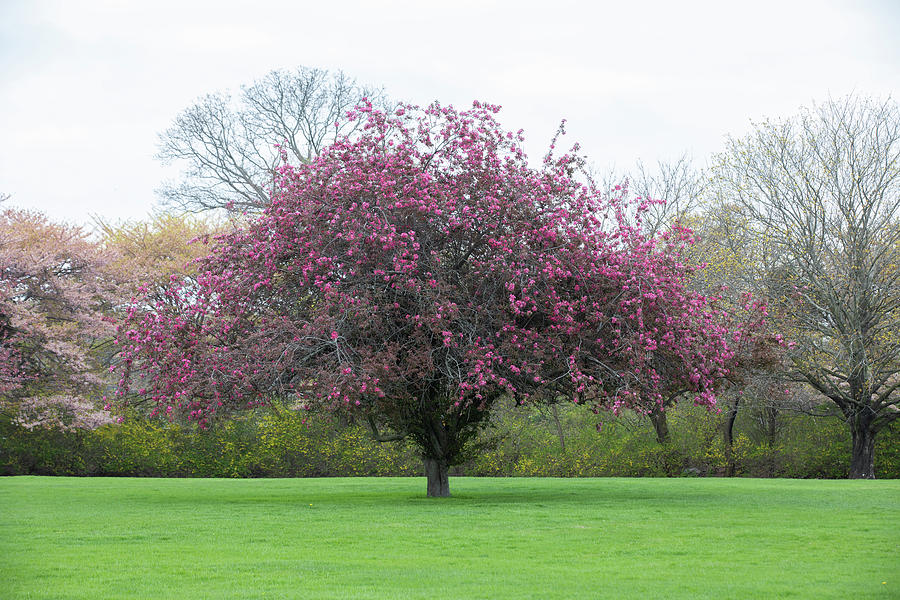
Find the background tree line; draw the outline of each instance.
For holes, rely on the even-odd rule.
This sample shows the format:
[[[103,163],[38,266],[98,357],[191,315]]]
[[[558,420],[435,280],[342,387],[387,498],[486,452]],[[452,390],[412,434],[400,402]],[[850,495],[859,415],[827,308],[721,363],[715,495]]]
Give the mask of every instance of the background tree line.
[[[844,424],[837,418],[814,417],[789,410],[770,410],[764,399],[748,398],[737,415],[729,454],[724,435],[729,413],[682,405],[667,412],[670,431],[666,444],[660,444],[647,417],[629,411],[618,416],[599,415],[565,404],[558,405],[556,418],[548,408],[506,406],[496,412],[489,427],[481,431],[463,460],[451,469],[451,475],[486,476],[641,476],[664,477],[720,476],[816,478],[847,478],[849,470],[851,440]],[[421,458],[415,447],[405,442],[381,443],[374,441],[368,427],[323,415],[268,409],[201,430],[193,426],[135,417],[93,429],[27,428],[12,423],[5,415],[0,422],[0,473],[7,475],[32,475],[210,477],[421,476]],[[876,442],[875,474],[879,478],[900,478],[900,430],[889,427]]]
[[[673,409],[677,390],[655,409],[602,419],[618,431],[652,427],[656,453],[673,452],[672,464],[651,474],[703,473],[814,476],[897,476],[889,461],[878,463],[875,448],[892,457],[898,416],[897,270],[897,209],[900,202],[900,117],[895,102],[848,97],[805,110],[795,117],[756,124],[751,135],[730,141],[703,171],[685,159],[606,179],[609,189],[622,184],[631,196],[664,200],[645,213],[642,226],[654,236],[684,225],[698,234],[689,259],[707,266],[695,274],[692,285],[738,316],[749,294],[768,303],[767,343],[750,347],[719,392],[721,415],[710,415],[716,434],[697,447],[720,443],[724,463],[698,461],[686,448],[674,423],[688,427],[697,441],[704,437],[703,418],[690,409]],[[137,294],[167,302],[170,282],[195,283],[191,260],[207,254],[209,237],[232,229],[266,208],[279,162],[308,163],[330,143],[356,131],[342,116],[365,96],[390,107],[382,92],[361,86],[342,74],[302,69],[275,73],[243,89],[238,99],[212,94],[185,111],[161,137],[160,157],[184,166],[184,177],[162,191],[171,208],[147,223],[113,224],[99,222],[95,234],[30,212],[4,208],[0,225],[0,262],[3,266],[0,296],[0,391],[8,440],[61,439],[120,429],[103,410],[118,381],[108,373],[117,356],[113,332]],[[551,423],[562,456],[573,451],[572,423],[593,426],[592,417],[552,403],[547,408],[505,409],[473,442],[505,448],[533,423]],[[842,423],[843,439],[831,438],[837,456],[847,458],[847,469],[781,469],[774,449],[792,431],[833,432]],[[764,448],[768,467],[748,466],[746,454],[753,447]],[[498,475],[528,471],[517,460],[498,468]],[[20,451],[9,445],[3,450],[11,466]],[[602,447],[604,432],[585,434]],[[252,421],[265,422],[268,417],[253,413]],[[822,439],[806,436],[821,449]]]

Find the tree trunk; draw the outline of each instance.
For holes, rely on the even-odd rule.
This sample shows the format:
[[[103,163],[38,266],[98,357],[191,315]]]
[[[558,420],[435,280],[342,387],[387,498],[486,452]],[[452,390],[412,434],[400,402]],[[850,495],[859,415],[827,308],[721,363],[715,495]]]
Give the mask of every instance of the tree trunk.
[[[736,467],[733,455],[733,443],[734,439],[733,432],[734,426],[738,412],[740,399],[738,396],[730,408],[728,414],[724,427],[724,439],[726,463],[726,477],[732,477],[735,475]]]
[[[766,433],[768,445],[770,450],[769,452],[768,469],[769,477],[775,477],[777,470],[777,455],[775,450],[778,436],[778,412],[777,408],[771,406],[766,408],[765,412],[766,424]]]
[[[423,459],[425,474],[427,478],[427,497],[450,497],[449,480],[449,466],[446,461],[425,456]]]
[[[851,421],[852,447],[851,462],[849,476],[850,479],[874,479],[874,453],[875,431],[872,430],[867,422],[861,423],[857,420]]]
[[[550,407],[553,418],[555,422],[557,433],[561,448],[561,452],[565,453],[566,449],[565,445],[564,434],[559,418],[556,404],[551,404]]]
[[[665,444],[669,439],[669,435],[666,412],[660,406],[655,406],[648,415],[653,425],[656,432],[657,442],[660,444]]]

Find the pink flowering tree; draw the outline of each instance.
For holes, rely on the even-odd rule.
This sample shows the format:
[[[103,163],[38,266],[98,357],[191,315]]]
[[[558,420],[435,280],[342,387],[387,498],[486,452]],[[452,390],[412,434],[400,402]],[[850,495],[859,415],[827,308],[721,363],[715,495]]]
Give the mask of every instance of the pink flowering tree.
[[[103,359],[111,354],[115,327],[110,311],[123,303],[118,294],[118,283],[104,270],[109,257],[81,228],[52,222],[40,213],[8,208],[0,211],[0,410],[22,426],[93,427],[109,420],[109,415],[94,406],[110,382],[103,371]]]
[[[8,395],[22,388],[26,380],[25,374],[22,369],[21,361],[18,353],[12,345],[13,332],[6,316],[2,314],[0,324],[0,395]]]
[[[724,376],[731,353],[721,313],[686,286],[692,269],[680,261],[680,249],[691,242],[690,232],[678,228],[654,240],[641,233],[640,216],[647,204],[601,193],[580,175],[581,159],[574,153],[553,157],[553,147],[540,167],[530,166],[522,150],[522,135],[504,131],[494,118],[499,107],[477,104],[470,110],[406,106],[386,114],[363,105],[347,117],[360,123],[357,135],[333,145],[309,166],[283,167],[269,208],[246,228],[220,237],[210,256],[200,261],[196,283],[172,282],[161,299],[136,302],[122,330],[123,362],[120,396],[148,400],[158,414],[189,417],[205,426],[210,420],[281,397],[306,408],[350,412],[369,424],[377,440],[412,439],[422,451],[429,496],[449,496],[448,470],[503,396],[524,402],[556,401],[560,398],[614,409],[652,407],[673,387],[691,391],[697,404],[714,405],[714,384]]]

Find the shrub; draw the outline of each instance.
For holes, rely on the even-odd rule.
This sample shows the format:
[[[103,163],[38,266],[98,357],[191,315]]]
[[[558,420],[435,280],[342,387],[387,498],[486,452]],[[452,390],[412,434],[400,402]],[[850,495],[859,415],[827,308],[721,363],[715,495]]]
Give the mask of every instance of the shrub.
[[[261,410],[207,429],[134,418],[92,430],[24,429],[5,417],[0,417],[0,474],[155,476],[176,477],[280,477],[421,475],[419,454],[411,444],[374,442],[365,428],[324,415],[302,414],[288,410]],[[669,411],[670,442],[659,445],[649,420],[633,413],[595,415],[579,406],[560,406],[555,416],[546,408],[504,406],[495,416],[489,428],[469,447],[464,461],[453,469],[454,474],[485,476],[550,476],[557,477],[722,475],[726,466],[722,429],[724,416],[701,408],[682,406]],[[849,459],[849,436],[841,421],[782,413],[773,438],[771,429],[764,432],[751,410],[739,414],[732,451],[736,475],[756,477],[845,478]],[[879,478],[900,478],[900,427],[895,425],[881,432],[876,446],[876,473]]]

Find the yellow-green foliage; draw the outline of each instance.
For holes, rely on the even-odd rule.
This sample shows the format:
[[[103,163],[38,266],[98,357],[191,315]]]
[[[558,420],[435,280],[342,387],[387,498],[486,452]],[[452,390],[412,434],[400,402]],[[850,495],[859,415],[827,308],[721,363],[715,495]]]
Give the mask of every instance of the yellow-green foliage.
[[[538,409],[504,411],[496,422],[492,434],[497,441],[489,449],[458,468],[461,473],[486,476],[495,475],[576,477],[585,476],[664,476],[725,475],[728,464],[723,434],[725,415],[682,404],[668,412],[670,438],[667,444],[658,444],[653,429],[646,418],[630,413],[615,417],[611,415],[594,415],[577,407],[560,409],[561,425],[564,431],[566,450],[562,452],[555,424],[547,413]],[[847,476],[850,449],[846,427],[838,419],[825,419],[781,412],[775,439],[767,439],[754,413],[748,409],[740,412],[734,429],[735,437],[731,452],[736,475],[759,477],[842,478]],[[880,478],[900,477],[900,427],[883,431],[877,440],[876,475]],[[600,431],[595,430],[598,423],[603,423]]]
[[[100,473],[119,475],[155,475],[162,472],[183,475],[183,458],[177,454],[172,442],[172,436],[168,429],[157,423],[144,421],[127,421],[122,424],[103,427],[92,433],[89,443],[94,450],[99,464]]]
[[[25,430],[6,420],[0,422],[0,474],[119,475],[185,477],[288,477],[420,475],[422,464],[415,448],[407,443],[374,443],[365,427],[340,422],[330,417],[283,411],[263,411],[204,430],[136,418],[90,431]],[[558,417],[566,448],[561,448],[555,419],[548,410],[534,407],[503,408],[469,452],[467,461],[452,468],[451,473],[484,476],[665,476],[724,475],[727,463],[722,431],[724,415],[685,405],[668,411],[669,443],[659,444],[647,418],[635,414],[595,415],[577,406],[560,406]],[[738,413],[732,454],[736,475],[760,477],[846,478],[849,461],[849,439],[843,422],[780,412],[774,434],[760,424],[758,415],[748,408]],[[880,478],[900,477],[900,426],[881,431],[876,443],[876,475]]]
[[[209,249],[205,242],[215,235],[229,229],[226,223],[187,214],[161,213],[146,221],[126,222],[115,224],[99,221],[103,244],[111,253],[114,258],[107,268],[121,280],[129,282],[135,287],[142,285],[155,285],[168,281],[172,275],[182,276],[192,273],[195,267],[191,261],[207,254]]]

